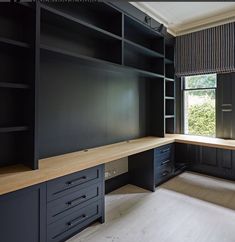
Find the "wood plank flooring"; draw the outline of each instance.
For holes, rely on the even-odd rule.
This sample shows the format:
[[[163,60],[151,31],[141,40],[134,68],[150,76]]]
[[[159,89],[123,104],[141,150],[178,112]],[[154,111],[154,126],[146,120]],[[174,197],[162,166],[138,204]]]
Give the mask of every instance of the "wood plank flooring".
[[[186,172],[171,180],[157,188],[156,192],[152,193],[137,187],[130,185],[125,186],[111,193],[106,196],[106,223],[101,225],[97,223],[72,238],[67,242],[235,242],[235,183],[198,174]]]

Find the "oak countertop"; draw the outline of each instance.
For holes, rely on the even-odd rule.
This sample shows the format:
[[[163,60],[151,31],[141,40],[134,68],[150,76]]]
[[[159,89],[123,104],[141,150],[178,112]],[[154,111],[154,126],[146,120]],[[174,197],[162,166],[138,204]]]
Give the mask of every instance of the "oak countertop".
[[[22,165],[18,165],[6,167],[0,169],[0,195],[1,195],[34,185],[56,178],[66,175],[112,161],[154,148],[167,144],[176,142],[181,143],[195,144],[205,146],[235,150],[235,140],[228,140],[195,136],[172,134],[167,134],[165,138],[147,137],[137,139],[94,148],[83,151],[74,152],[39,160],[39,170],[32,170]]]

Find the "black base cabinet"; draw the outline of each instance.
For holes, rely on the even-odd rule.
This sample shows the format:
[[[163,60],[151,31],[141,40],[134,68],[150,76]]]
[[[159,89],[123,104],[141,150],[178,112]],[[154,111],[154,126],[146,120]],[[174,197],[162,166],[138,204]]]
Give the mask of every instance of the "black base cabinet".
[[[43,184],[37,185],[24,189],[4,195],[0,196],[0,241],[5,242],[46,242],[46,185],[44,182]]]
[[[104,222],[104,164],[96,167],[88,169],[78,172],[37,185],[24,189],[4,195],[0,196],[0,242],[61,242],[66,240],[87,227],[88,225],[97,220],[102,223]]]
[[[174,144],[168,144],[170,145],[165,145],[157,148],[136,154],[129,157],[129,182],[134,185],[138,186],[151,191],[155,191],[155,187],[170,178],[171,178],[174,173]]]
[[[217,148],[202,146],[186,144],[182,144],[176,143],[176,152],[175,157],[176,161],[175,166],[179,168],[180,167],[184,167],[184,170],[188,170],[197,172],[214,176],[226,179],[235,180],[235,151],[231,150]]]
[[[47,182],[47,242],[59,242],[64,241],[88,226],[88,225],[96,220],[104,223],[104,164],[96,167],[88,169]]]

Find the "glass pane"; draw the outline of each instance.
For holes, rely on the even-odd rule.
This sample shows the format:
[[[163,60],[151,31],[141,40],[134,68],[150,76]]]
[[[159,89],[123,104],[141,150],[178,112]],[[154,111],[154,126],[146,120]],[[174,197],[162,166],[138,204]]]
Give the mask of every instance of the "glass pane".
[[[215,110],[215,89],[210,89],[206,90],[202,90],[184,91],[184,120],[185,134],[198,135],[211,136],[215,136],[215,117],[216,119]]]
[[[185,89],[189,89],[206,88],[215,88],[216,86],[216,74],[210,74],[208,75],[201,75],[185,77]]]

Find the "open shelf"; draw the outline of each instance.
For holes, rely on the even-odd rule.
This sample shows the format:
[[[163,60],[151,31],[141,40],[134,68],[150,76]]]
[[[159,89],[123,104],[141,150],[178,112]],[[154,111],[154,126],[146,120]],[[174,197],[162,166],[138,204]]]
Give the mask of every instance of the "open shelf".
[[[30,114],[28,105],[29,107],[30,103],[29,94],[25,89],[25,91],[18,89],[4,89],[0,88],[0,112],[1,116],[0,123],[0,127],[15,127],[20,125],[21,126],[26,126],[23,124],[26,124],[30,122],[26,119],[28,119]]]
[[[173,64],[174,60],[174,45],[170,45],[166,44],[165,47],[165,57],[167,61],[168,62],[172,62]]]
[[[152,57],[158,57],[162,58],[165,56],[162,54],[152,50],[140,45],[128,40],[124,40],[127,44],[128,45],[129,45],[136,49],[136,52],[138,52],[142,53],[147,56]]]
[[[28,8],[24,6],[19,4],[5,3],[1,3],[0,14],[0,42],[2,43],[14,45],[21,47],[28,47],[28,45],[32,42],[31,33],[32,35],[32,30],[31,26],[32,22],[32,15],[33,15],[32,11]]]
[[[46,8],[51,11],[55,12],[57,14],[74,21],[82,23],[88,26],[96,28],[116,35],[121,37],[122,31],[122,13],[113,8],[108,5],[108,4],[100,2],[93,3],[89,2],[84,2],[62,3],[58,3],[53,2],[46,5],[42,5],[42,8]]]
[[[87,61],[94,64],[95,66],[99,65],[99,67],[104,68],[105,70],[106,66],[112,67],[117,70],[117,69],[121,69],[125,71],[129,71],[138,73],[140,76],[151,77],[157,77],[164,78],[164,76],[162,75],[146,71],[135,68],[122,65],[98,59],[77,54],[76,53],[65,50],[58,48],[53,47],[41,44],[40,49],[41,47],[41,51],[48,52],[46,53],[61,55],[66,56],[71,58],[75,58],[82,61]]]
[[[51,46],[71,52],[75,54],[91,57],[119,64],[121,64],[122,43],[121,40],[115,38],[73,21],[71,21],[67,18],[64,18],[58,15],[53,12],[46,9],[42,9],[41,16],[42,19],[41,24],[41,44]]]
[[[169,81],[165,79],[165,96],[168,97],[173,97],[174,99],[175,93],[175,86],[173,81]]]
[[[30,146],[30,133],[26,130],[23,132],[0,132],[0,147],[1,145],[0,154],[0,166],[5,166],[22,163],[28,163],[32,162],[31,158],[30,157],[31,151],[29,150]]]
[[[142,49],[137,48],[131,44],[126,42],[125,41],[124,48],[124,65],[131,67],[132,67],[146,71],[152,72],[160,75],[164,75],[164,58],[160,57],[157,57],[149,56],[148,52],[146,53],[141,50]]]
[[[168,134],[173,133],[175,133],[175,120],[173,115],[172,117],[168,117],[168,119],[166,116],[165,123],[165,133],[170,133]]]
[[[125,15],[124,20],[124,35],[125,39],[129,40],[147,48],[161,54],[164,54],[164,38],[159,34],[155,31],[139,22],[138,22],[130,17]]]
[[[33,81],[32,77],[32,73],[34,69],[32,68],[33,62],[33,55],[29,48],[18,48],[17,46],[13,45],[7,45],[1,48],[1,42],[0,44],[0,54],[1,70],[0,83],[0,87],[17,88],[28,88],[31,84]]]
[[[170,79],[174,79],[174,63],[170,64],[165,64],[165,77]]]
[[[166,110],[165,108],[165,113],[167,116],[170,115],[174,115],[174,99],[165,99],[165,106]]]

